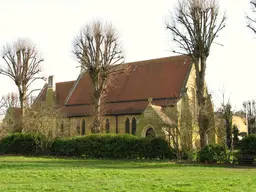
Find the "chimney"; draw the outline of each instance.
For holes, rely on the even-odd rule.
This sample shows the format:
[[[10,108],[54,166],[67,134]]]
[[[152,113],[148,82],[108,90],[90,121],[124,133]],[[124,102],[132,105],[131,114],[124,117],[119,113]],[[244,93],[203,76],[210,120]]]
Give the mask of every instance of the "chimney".
[[[55,98],[54,94],[55,88],[54,77],[53,75],[48,77],[48,81],[46,95],[46,104],[49,106],[53,106],[54,104]]]
[[[48,79],[48,88],[50,88],[54,90],[55,89],[54,76],[52,75],[53,76],[49,76]]]

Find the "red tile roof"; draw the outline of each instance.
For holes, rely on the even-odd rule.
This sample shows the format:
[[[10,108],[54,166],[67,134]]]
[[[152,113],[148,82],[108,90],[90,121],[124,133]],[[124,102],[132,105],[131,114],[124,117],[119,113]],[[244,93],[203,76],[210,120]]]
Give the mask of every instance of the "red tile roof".
[[[66,99],[69,93],[75,82],[76,81],[69,81],[65,82],[60,82],[56,83],[56,88],[55,92],[56,98],[56,103],[57,107],[59,107],[64,106]],[[35,103],[39,101],[41,102],[45,102],[46,100],[47,90],[48,86],[46,83],[37,97],[34,102]]]
[[[189,58],[185,56],[178,56],[174,57],[170,57],[130,63],[126,64],[130,66],[130,72],[118,78],[112,90],[109,90],[108,101],[130,101],[135,100],[146,99],[150,97],[155,98],[170,98],[179,97],[185,80],[189,71],[191,67]],[[88,93],[92,86],[91,81],[88,74],[86,74],[77,81],[79,81],[76,87],[73,91],[70,97],[65,105],[91,104],[91,99]]]
[[[147,106],[149,97],[153,98],[153,104],[163,106],[176,104],[180,97],[191,69],[191,59],[187,56],[173,56],[175,57],[170,57],[134,62],[124,64],[124,66],[129,68],[129,72],[121,76],[116,79],[113,87],[109,89],[107,97],[107,102],[105,105],[106,114],[137,114],[142,113]],[[92,107],[92,101],[89,93],[92,88],[91,80],[88,74],[78,76],[80,77],[75,81],[56,83],[56,89],[57,105],[62,108],[64,113],[68,116],[80,116],[91,115]],[[42,90],[41,96],[44,97],[44,90]]]
[[[174,57],[169,57],[129,63],[125,64],[130,69],[128,73],[119,77],[115,82],[114,86],[109,90],[107,98],[106,113],[109,114],[122,114],[141,113],[147,106],[149,97],[153,97],[154,104],[164,106],[168,104],[174,104],[178,101],[187,79],[191,68],[191,59],[186,56],[176,56]],[[92,102],[89,93],[92,87],[92,84],[88,74],[82,75],[84,76],[79,77],[71,92],[65,104],[64,112],[69,116],[90,115],[91,107]]]
[[[62,82],[56,83],[56,102],[57,106],[63,106],[65,103],[67,97],[70,91],[75,83],[75,81],[69,81],[67,82]]]
[[[45,102],[46,100],[47,88],[47,84],[44,85],[44,86],[37,97],[36,98],[33,104],[34,104],[40,101],[41,102]]]

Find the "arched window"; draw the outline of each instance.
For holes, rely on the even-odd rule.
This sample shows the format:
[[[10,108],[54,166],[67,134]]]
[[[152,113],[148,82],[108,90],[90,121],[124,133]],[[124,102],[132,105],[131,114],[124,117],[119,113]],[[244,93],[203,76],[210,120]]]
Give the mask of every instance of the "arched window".
[[[156,134],[153,128],[148,128],[145,135],[147,137],[155,137],[156,135]]]
[[[85,134],[86,130],[85,132],[86,128],[85,120],[83,118],[82,123],[82,133],[80,134],[85,135]]]
[[[110,133],[110,122],[108,118],[106,120],[106,133]]]
[[[80,120],[77,120],[77,125],[76,129],[78,134],[80,135]]]
[[[60,132],[63,133],[64,131],[64,123],[65,122],[61,121]]]
[[[136,123],[136,119],[137,118],[133,117],[132,122],[132,134],[135,135],[136,135],[136,125],[137,127]]]
[[[125,122],[125,133],[129,134],[130,132],[130,122],[128,117]]]

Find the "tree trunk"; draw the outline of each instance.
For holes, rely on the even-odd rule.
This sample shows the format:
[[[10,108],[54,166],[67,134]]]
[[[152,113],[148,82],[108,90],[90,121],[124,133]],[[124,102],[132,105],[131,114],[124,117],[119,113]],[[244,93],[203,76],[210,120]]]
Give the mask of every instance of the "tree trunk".
[[[101,117],[101,101],[100,97],[97,97],[93,99],[95,100],[94,107],[94,118],[92,128],[92,133],[100,133]]]
[[[200,145],[201,149],[207,145],[207,133],[205,129],[205,125],[204,120],[205,119],[204,115],[200,113],[201,111],[200,109],[199,116],[199,124],[200,140]]]
[[[23,118],[25,114],[25,93],[21,91],[19,91],[20,108],[21,111],[20,114],[18,129],[17,131],[20,132],[22,132],[23,126]]]
[[[198,60],[197,67],[197,76],[196,74],[197,80],[197,95],[199,111],[198,119],[200,136],[200,147],[202,148],[207,145],[207,129],[204,122],[205,122],[206,112],[205,107],[206,103],[206,99],[204,95],[205,89],[205,74],[206,60],[206,56],[205,58],[204,56],[200,58],[200,63]]]
[[[232,144],[232,122],[231,122],[227,120],[226,123],[226,144],[229,150],[231,148]]]

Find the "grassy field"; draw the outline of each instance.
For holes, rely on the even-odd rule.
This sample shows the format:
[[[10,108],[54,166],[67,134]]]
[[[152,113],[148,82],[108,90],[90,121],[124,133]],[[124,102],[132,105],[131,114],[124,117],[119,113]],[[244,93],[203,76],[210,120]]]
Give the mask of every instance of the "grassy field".
[[[213,167],[185,165],[178,165],[173,163],[163,162],[148,162],[97,160],[81,160],[65,159],[43,158],[34,158],[6,156],[0,156],[0,191],[91,191],[157,191],[166,191],[185,192],[202,191],[217,192],[230,191],[234,192],[249,191],[251,192],[256,191],[256,169],[250,168],[235,168]]]

